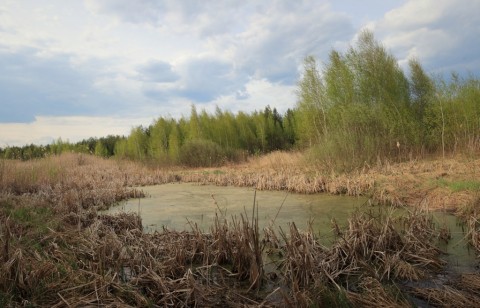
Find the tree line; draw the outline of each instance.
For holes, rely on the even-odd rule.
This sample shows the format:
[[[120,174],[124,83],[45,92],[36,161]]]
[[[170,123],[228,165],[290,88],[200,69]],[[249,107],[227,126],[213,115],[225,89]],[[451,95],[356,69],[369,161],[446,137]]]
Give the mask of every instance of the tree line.
[[[160,117],[147,127],[139,126],[133,128],[128,136],[111,136],[100,138],[90,138],[76,143],[72,143],[59,139],[47,146],[28,145],[21,147],[8,147],[0,150],[0,156],[9,159],[18,159],[25,160],[60,154],[64,152],[89,153],[104,157],[114,157],[141,161],[161,165],[212,166],[220,165],[228,161],[237,161],[245,159],[249,155],[262,154],[277,150],[289,150],[295,145],[295,132],[294,111],[288,110],[283,116],[274,108],[267,106],[263,110],[250,113],[239,112],[235,114],[217,108],[214,114],[209,114],[204,110],[198,112],[196,106],[192,105],[190,116],[179,119]]]
[[[215,114],[210,114],[203,110],[199,113],[194,105],[192,104],[190,116],[179,120],[161,117],[148,127],[137,127],[133,129],[128,137],[117,142],[114,155],[118,157],[167,164],[180,164],[194,167],[199,166],[212,166],[221,164],[227,161],[238,161],[243,159],[248,155],[265,153],[275,150],[284,150],[291,149],[295,143],[295,132],[294,113],[290,110],[283,115],[279,114],[275,108],[271,109],[268,105],[263,111],[256,111],[249,114],[242,112],[235,114],[217,108]]]
[[[8,147],[0,150],[0,157],[15,159],[28,159],[70,151],[149,162],[161,165],[214,166],[230,161],[239,161],[250,155],[267,153],[271,151],[296,149],[307,150],[312,160],[340,169],[351,169],[386,159],[403,160],[435,153],[477,152],[480,147],[480,80],[472,76],[463,79],[454,73],[447,79],[428,75],[418,60],[409,59],[407,74],[398,64],[398,60],[380,43],[376,41],[372,32],[365,31],[360,34],[356,43],[343,53],[335,50],[331,51],[327,60],[320,66],[312,55],[305,58],[303,73],[298,83],[296,107],[282,114],[268,106],[263,110],[248,113],[242,112],[234,113],[217,108],[213,115],[192,105],[190,115],[179,119],[160,117],[147,127],[140,126],[133,128],[128,136],[111,136],[100,138],[90,138],[74,144],[58,140],[47,146]]]
[[[384,46],[375,40],[372,32],[364,31],[359,36],[356,44],[343,53],[332,49],[327,60],[320,69],[314,57],[307,57],[304,62],[304,73],[298,87],[298,103],[295,112],[297,126],[296,131],[298,146],[310,148],[311,157],[324,163],[342,169],[349,169],[376,162],[385,158],[402,160],[438,153],[477,152],[480,147],[480,80],[472,76],[461,78],[453,72],[448,81],[441,77],[428,76],[417,59],[410,59],[408,63],[408,75],[403,71],[394,56],[386,50]]]
[[[92,154],[104,157],[110,157],[114,155],[114,150],[116,143],[120,140],[126,138],[123,136],[118,136],[110,135],[106,137],[96,138],[92,137],[73,144],[67,140],[66,142],[60,138],[47,145],[37,145],[33,144],[21,146],[8,146],[4,148],[0,148],[0,158],[10,159],[27,160],[39,158],[43,158],[50,155],[58,155],[65,152],[71,152],[88,154]]]

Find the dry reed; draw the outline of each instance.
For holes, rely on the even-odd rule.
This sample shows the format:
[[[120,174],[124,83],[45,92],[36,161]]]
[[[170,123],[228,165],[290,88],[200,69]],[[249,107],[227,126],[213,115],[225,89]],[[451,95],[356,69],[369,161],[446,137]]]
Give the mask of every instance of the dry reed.
[[[284,162],[282,168],[264,174],[241,171],[235,177],[225,174],[151,170],[126,162],[103,160],[88,156],[65,155],[38,161],[5,163],[2,167],[0,194],[0,305],[22,305],[64,307],[100,306],[270,306],[348,305],[363,306],[375,305],[404,306],[406,302],[395,286],[397,282],[421,279],[442,269],[443,263],[439,258],[440,251],[432,244],[439,238],[439,232],[425,212],[414,212],[401,219],[396,219],[389,213],[357,213],[350,219],[346,229],[337,228],[337,240],[329,247],[324,246],[312,231],[302,232],[292,223],[289,230],[277,232],[269,227],[261,234],[255,212],[230,219],[219,215],[207,234],[191,223],[191,231],[162,230],[151,234],[144,234],[140,217],[134,214],[100,215],[96,211],[126,198],[143,196],[141,191],[132,187],[180,180],[212,182],[223,185],[251,185],[261,189],[283,189],[306,192],[328,191],[336,193],[363,194],[375,185],[366,173],[353,180],[337,175],[338,185],[320,174],[288,174],[292,164]],[[475,295],[479,292],[477,276],[464,276],[454,287],[440,291]],[[418,297],[439,292],[425,289],[416,289],[408,291]],[[461,303],[459,298],[451,295],[452,303]],[[437,295],[441,304],[449,298]],[[266,166],[271,169],[274,164],[270,162]]]

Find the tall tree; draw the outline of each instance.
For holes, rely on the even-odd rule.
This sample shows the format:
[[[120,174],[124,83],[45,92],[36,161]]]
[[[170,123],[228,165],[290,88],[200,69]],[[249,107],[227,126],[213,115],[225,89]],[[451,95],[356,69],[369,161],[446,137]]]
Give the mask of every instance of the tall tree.
[[[166,120],[162,116],[150,127],[149,150],[149,156],[152,158],[161,162],[166,162],[168,159],[168,151],[169,137],[171,130],[171,121]]]
[[[329,61],[326,65],[324,72],[324,75],[326,87],[326,94],[331,104],[349,104],[354,102],[354,76],[352,70],[347,64],[345,58],[337,50],[332,50],[329,56]]]
[[[180,152],[180,148],[182,144],[182,137],[179,128],[178,124],[174,123],[172,123],[172,127],[168,142],[169,145],[168,150],[168,155],[171,161],[173,162],[177,162],[179,158]]]
[[[188,123],[187,139],[191,139],[192,140],[197,139],[201,139],[203,136],[202,129],[200,124],[200,120],[196,109],[196,106],[192,104],[191,106],[191,110],[190,117]]]
[[[320,142],[323,134],[327,133],[327,114],[328,104],[325,98],[325,89],[317,67],[316,59],[312,56],[308,56],[304,61],[304,73],[299,85],[297,106],[299,111],[299,130],[302,132],[300,136],[303,142],[307,143],[310,145]]]
[[[410,89],[412,98],[413,108],[418,119],[422,120],[425,114],[425,110],[426,110],[429,103],[433,99],[433,95],[435,91],[433,82],[429,76],[425,72],[423,68],[417,59],[409,59],[410,77]]]

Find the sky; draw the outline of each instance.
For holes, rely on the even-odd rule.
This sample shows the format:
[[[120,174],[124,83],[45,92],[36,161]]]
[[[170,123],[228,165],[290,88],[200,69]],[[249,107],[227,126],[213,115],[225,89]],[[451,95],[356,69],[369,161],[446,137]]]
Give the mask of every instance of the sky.
[[[30,144],[47,144],[59,138],[73,142],[92,137],[102,137],[110,134],[127,135],[134,126],[147,126],[160,116],[177,118],[189,116],[192,103],[199,110],[214,111],[216,106],[232,112],[262,110],[268,105],[282,113],[296,105],[296,86],[301,76],[304,58],[312,54],[319,62],[326,61],[331,50],[344,51],[353,44],[358,33],[364,29],[370,29],[378,40],[397,58],[400,66],[406,70],[408,59],[416,57],[430,74],[448,74],[454,71],[462,75],[480,75],[480,0],[363,0],[311,0],[223,0],[133,0],[0,0],[0,147]]]

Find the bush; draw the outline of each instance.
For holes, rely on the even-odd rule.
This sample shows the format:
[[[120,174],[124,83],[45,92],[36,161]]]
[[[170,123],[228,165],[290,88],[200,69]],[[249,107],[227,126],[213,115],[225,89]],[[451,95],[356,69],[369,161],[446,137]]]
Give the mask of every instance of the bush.
[[[212,141],[199,139],[200,140],[189,140],[181,147],[179,155],[180,163],[186,166],[191,167],[211,167],[221,165],[225,160],[225,156],[221,147],[216,143]]]

